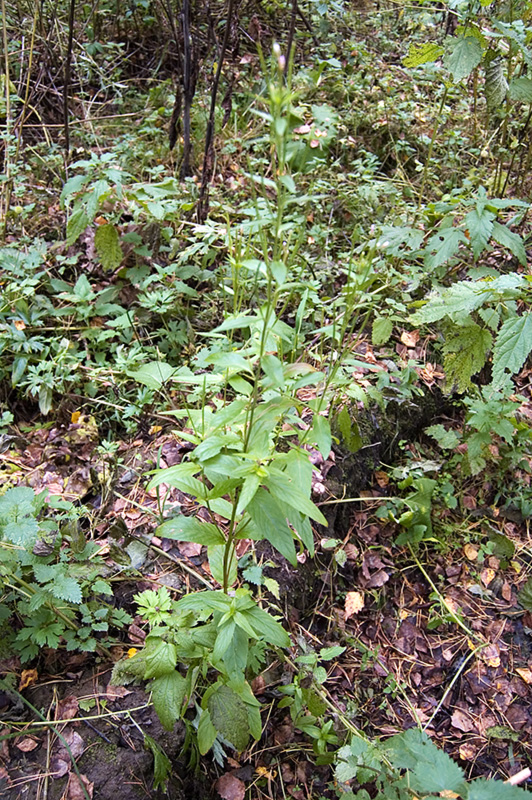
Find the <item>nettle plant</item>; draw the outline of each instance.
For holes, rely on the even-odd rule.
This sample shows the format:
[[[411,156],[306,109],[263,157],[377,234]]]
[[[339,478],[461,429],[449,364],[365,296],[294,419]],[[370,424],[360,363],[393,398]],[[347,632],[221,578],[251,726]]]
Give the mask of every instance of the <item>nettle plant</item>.
[[[46,490],[37,495],[30,487],[16,487],[7,490],[0,498],[0,622],[3,646],[19,654],[21,661],[26,662],[36,657],[44,646],[56,649],[64,646],[66,650],[105,651],[105,642],[111,627],[120,628],[132,621],[130,616],[105,600],[113,595],[110,583],[102,578],[103,564],[98,555],[98,544],[86,540],[73,504],[52,496],[46,504]]]
[[[287,144],[297,120],[292,110],[293,93],[283,77],[283,61],[277,56],[274,76],[268,83],[269,113],[263,115],[270,125],[275,181],[270,183],[259,207],[270,204],[247,247],[256,257],[246,260],[246,270],[255,270],[255,306],[248,311],[230,314],[209,334],[210,344],[196,356],[196,364],[202,368],[199,375],[186,368],[174,370],[166,363],[146,365],[132,375],[142,382],[163,381],[192,386],[199,406],[173,412],[185,421],[179,436],[194,445],[186,461],[172,467],[155,471],[148,489],[172,486],[195,497],[202,510],[197,516],[171,515],[158,529],[158,535],[180,541],[191,541],[207,546],[210,573],[221,588],[193,593],[174,602],[165,588],[138,596],[139,609],[151,626],[144,649],[115,666],[113,679],[120,682],[135,677],[150,681],[153,702],[164,726],[170,731],[194,698],[199,706],[196,720],[198,749],[202,754],[225,743],[244,750],[250,736],[257,738],[261,735],[260,705],[252,693],[249,680],[260,668],[268,648],[287,648],[291,640],[278,620],[259,605],[247,584],[237,587],[237,544],[243,539],[264,540],[296,567],[298,551],[314,552],[311,519],[325,526],[326,520],[310,498],[312,467],[306,445],[315,445],[326,458],[332,445],[329,423],[320,412],[327,404],[325,375],[309,364],[295,360],[299,332],[280,318],[293,289],[290,279],[291,255],[286,243],[290,236],[284,212],[296,188],[286,160]],[[296,395],[300,387],[316,385],[316,398],[303,404]]]

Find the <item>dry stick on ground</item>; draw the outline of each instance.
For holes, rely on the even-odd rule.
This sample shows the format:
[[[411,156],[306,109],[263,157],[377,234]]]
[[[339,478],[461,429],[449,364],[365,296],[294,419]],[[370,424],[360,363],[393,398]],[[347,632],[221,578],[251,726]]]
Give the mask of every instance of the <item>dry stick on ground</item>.
[[[226,51],[228,46],[231,29],[234,6],[234,0],[229,0],[224,37],[218,59],[217,68],[211,93],[211,97],[210,110],[206,133],[201,186],[199,195],[197,215],[199,223],[204,220],[208,212],[208,186],[211,176],[211,171],[209,167],[214,131],[216,104],[217,95]]]

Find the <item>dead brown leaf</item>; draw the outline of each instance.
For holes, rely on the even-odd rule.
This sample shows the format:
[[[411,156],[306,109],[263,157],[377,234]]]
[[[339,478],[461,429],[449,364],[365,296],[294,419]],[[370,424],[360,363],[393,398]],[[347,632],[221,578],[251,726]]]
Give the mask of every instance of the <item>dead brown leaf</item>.
[[[226,800],[244,800],[245,796],[245,784],[238,778],[230,773],[226,773],[219,778],[215,785],[216,790],[220,796]]]
[[[23,752],[30,752],[36,749],[40,744],[40,740],[30,737],[26,737],[20,741],[16,743],[16,747]]]
[[[455,709],[453,713],[451,718],[452,726],[457,729],[467,733],[476,729],[474,724],[471,718],[463,711],[459,709]]]
[[[18,690],[21,691],[30,686],[36,683],[38,679],[38,673],[36,669],[27,669],[22,671],[19,685]]]
[[[202,545],[192,542],[179,542],[179,550],[182,555],[186,558],[190,558],[199,556],[202,549]]]
[[[57,719],[64,720],[72,719],[77,716],[79,707],[78,698],[72,695],[71,695],[58,702],[57,707]]]
[[[516,668],[516,672],[521,678],[528,685],[532,684],[532,670],[527,668]]]
[[[420,336],[418,329],[413,331],[403,331],[401,335],[401,341],[406,347],[410,348],[414,348],[419,340]]]
[[[62,796],[61,800],[86,800],[86,792],[91,799],[93,796],[93,792],[94,784],[90,782],[85,775],[81,774],[79,778],[75,773],[71,772],[69,775],[68,782],[65,791]]]
[[[478,549],[473,546],[473,545],[468,543],[464,546],[463,550],[465,555],[467,559],[473,562],[477,560],[478,554]]]
[[[357,591],[347,592],[345,599],[345,619],[347,620],[352,616],[359,613],[364,607],[364,597],[363,593]]]

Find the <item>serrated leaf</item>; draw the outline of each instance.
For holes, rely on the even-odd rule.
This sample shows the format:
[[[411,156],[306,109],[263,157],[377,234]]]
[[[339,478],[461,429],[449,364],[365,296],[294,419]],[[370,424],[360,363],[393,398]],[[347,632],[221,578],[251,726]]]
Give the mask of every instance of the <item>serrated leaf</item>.
[[[472,72],[481,62],[483,51],[481,44],[476,37],[467,36],[453,39],[448,43],[448,48],[444,58],[444,63],[451,73],[455,83],[469,76]]]
[[[244,750],[249,740],[250,732],[246,705],[237,693],[227,685],[221,685],[208,697],[207,706],[211,720],[217,732],[230,742],[238,752]]]
[[[415,791],[423,795],[432,792],[457,791],[462,788],[464,777],[462,770],[452,760],[448,755],[434,745],[427,735],[418,729],[410,729],[405,732],[392,737],[385,742],[384,748],[394,767],[398,769],[408,769],[410,773],[410,782]]]
[[[518,601],[522,607],[528,611],[532,611],[532,578],[529,578],[518,594]]]
[[[147,641],[146,647],[144,652],[145,664],[145,670],[144,679],[154,678],[158,678],[168,673],[172,673],[175,669],[177,661],[177,653],[175,645],[165,641],[157,637],[150,637]]]
[[[155,709],[163,727],[168,731],[172,731],[175,723],[180,717],[187,686],[187,680],[175,670],[164,674],[152,681],[149,687],[152,693],[152,699]]]
[[[54,597],[76,604],[80,604],[82,601],[82,593],[80,585],[74,578],[63,575],[59,575],[54,578],[52,583],[48,584],[46,588],[51,591]]]
[[[489,532],[489,540],[494,546],[493,555],[498,558],[512,558],[515,552],[515,545],[508,537],[495,531]]]
[[[85,230],[89,224],[89,220],[87,214],[82,208],[77,208],[69,218],[66,230],[66,238],[65,245],[69,246],[75,243],[79,237]]]
[[[442,449],[453,449],[460,443],[460,438],[453,429],[446,430],[444,426],[440,424],[436,424],[425,429],[425,433],[434,438]]]
[[[506,97],[508,89],[508,83],[504,71],[502,56],[497,56],[489,61],[486,65],[485,70],[485,83],[484,88],[488,109],[491,110],[498,108],[503,102]]]
[[[484,208],[480,213],[478,209],[474,209],[466,215],[464,222],[466,225],[470,236],[470,240],[475,260],[477,259],[486,247],[491,237],[495,218],[495,214]]]
[[[527,266],[527,256],[523,241],[520,235],[513,232],[504,225],[494,221],[492,236],[498,243],[509,250],[519,261],[523,266]]]
[[[495,389],[501,388],[521,369],[532,349],[532,313],[530,312],[517,317],[513,317],[505,321],[499,331],[494,347],[492,373],[492,384]]]
[[[159,537],[186,542],[193,542],[198,544],[210,546],[215,545],[223,545],[225,540],[223,535],[216,525],[202,521],[196,517],[186,517],[182,515],[163,522],[157,529],[157,534]]]
[[[153,764],[154,789],[162,788],[164,789],[172,770],[172,763],[157,742],[148,735],[144,733],[144,743],[151,751],[154,759]]]
[[[415,324],[435,322],[447,316],[459,324],[463,324],[468,318],[471,312],[479,307],[485,302],[486,294],[484,294],[481,282],[467,281],[461,281],[442,291],[432,293],[423,307],[410,317],[410,321]]]
[[[201,714],[198,726],[197,737],[198,747],[200,754],[205,755],[212,746],[217,736],[217,731],[212,722],[210,714],[208,710],[204,709]]]
[[[372,344],[375,346],[380,346],[386,343],[390,339],[393,329],[393,322],[387,317],[378,317],[373,321],[372,330]]]
[[[467,391],[471,383],[471,377],[479,372],[485,364],[487,355],[492,345],[492,337],[489,331],[475,324],[457,328],[447,339],[443,348],[445,354],[444,365],[446,376],[446,386],[448,390],[454,388],[460,393]]]
[[[527,77],[519,77],[511,80],[509,91],[510,96],[513,100],[527,104],[532,104],[532,79]]]
[[[424,237],[424,232],[420,230],[407,227],[389,226],[384,226],[380,237],[376,245],[384,250],[390,255],[397,257],[406,257],[415,253],[420,247]]]
[[[526,800],[530,797],[530,793],[524,789],[505,782],[492,780],[477,779],[468,785],[467,792],[467,800]]]
[[[463,231],[458,228],[452,227],[440,229],[439,231],[430,237],[426,245],[424,259],[425,266],[429,269],[432,270],[450,261],[456,255],[461,243],[467,243],[467,239]]]
[[[122,262],[123,254],[120,244],[118,231],[113,224],[106,224],[98,227],[95,233],[94,240],[94,244],[104,270],[109,271],[117,269]]]
[[[408,68],[415,68],[423,64],[436,61],[444,52],[444,48],[437,44],[428,42],[420,45],[411,45],[408,54],[403,60],[404,66]]]

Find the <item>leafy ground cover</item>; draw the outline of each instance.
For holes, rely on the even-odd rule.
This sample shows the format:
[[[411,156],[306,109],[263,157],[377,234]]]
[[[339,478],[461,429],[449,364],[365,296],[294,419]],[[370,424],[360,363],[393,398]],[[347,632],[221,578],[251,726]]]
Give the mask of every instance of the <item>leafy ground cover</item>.
[[[262,10],[182,8],[178,23],[163,3],[108,14],[108,7],[83,8],[72,18],[58,6],[56,30],[41,11],[2,10],[5,58],[4,99],[0,337],[1,420],[0,571],[0,787],[10,798],[261,797],[520,800],[529,782],[532,673],[531,476],[529,193],[530,5],[347,9],[337,4]],[[59,68],[49,43],[58,35],[65,67]]]

